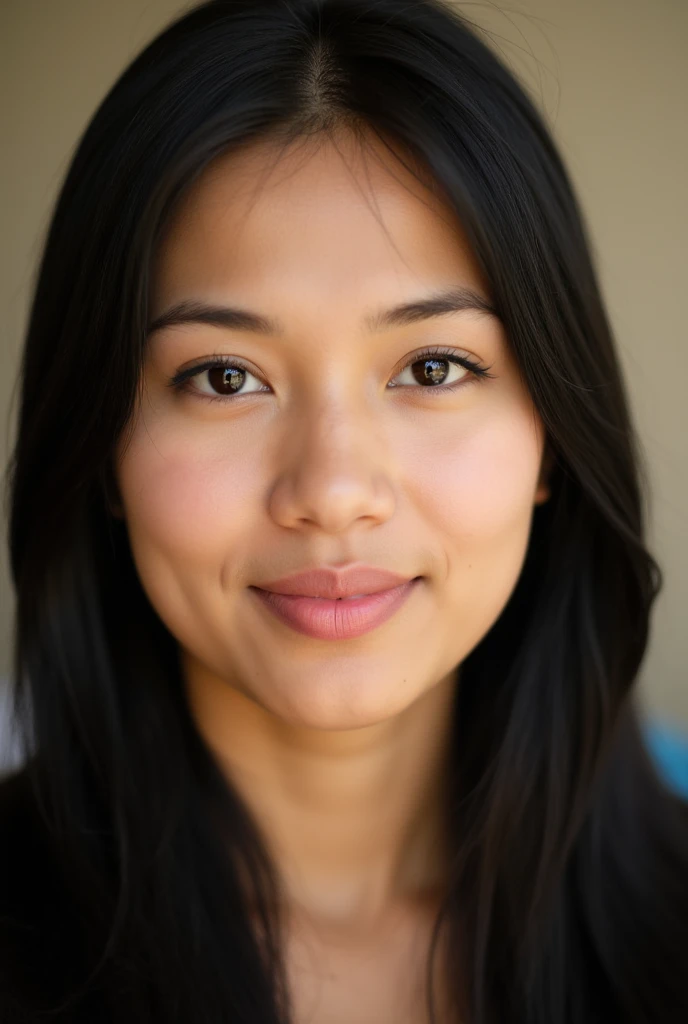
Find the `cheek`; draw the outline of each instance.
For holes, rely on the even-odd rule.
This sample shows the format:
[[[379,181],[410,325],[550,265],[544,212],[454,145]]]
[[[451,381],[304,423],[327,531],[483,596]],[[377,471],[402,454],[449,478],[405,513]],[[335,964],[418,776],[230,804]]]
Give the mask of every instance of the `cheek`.
[[[249,457],[249,446],[241,445],[228,457],[226,444],[221,452],[215,445],[203,442],[188,428],[183,435],[160,430],[150,431],[143,425],[138,426],[120,464],[118,479],[132,545],[142,554],[144,548],[163,554],[170,563],[184,563],[189,568],[216,567],[223,554],[249,527],[252,506],[250,495],[260,490],[260,475],[255,457]]]
[[[434,440],[432,458],[415,463],[416,491],[422,504],[424,518],[435,525],[449,546],[464,556],[503,552],[504,546],[523,545],[528,533],[540,466],[540,440],[531,416],[493,417],[487,422],[475,424],[464,433],[453,433]]]
[[[459,663],[486,634],[501,614],[518,580],[527,550],[540,462],[540,442],[531,417],[494,417],[461,433],[442,438],[433,448],[433,460],[415,464],[417,501],[422,503],[420,514],[441,547],[436,560],[445,564],[437,595],[438,608],[446,629],[446,641],[453,663]]]

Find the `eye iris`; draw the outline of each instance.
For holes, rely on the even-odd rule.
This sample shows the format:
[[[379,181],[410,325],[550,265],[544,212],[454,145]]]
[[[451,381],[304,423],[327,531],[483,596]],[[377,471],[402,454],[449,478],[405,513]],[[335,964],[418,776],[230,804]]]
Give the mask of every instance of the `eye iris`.
[[[212,388],[221,394],[230,394],[240,389],[244,381],[246,371],[238,367],[215,367],[208,370],[208,378]]]
[[[232,394],[238,392],[243,385],[246,374],[245,370],[237,366],[219,366],[208,369],[208,379],[213,389],[219,394]],[[434,385],[442,384],[447,375],[450,362],[447,358],[425,357],[414,362],[411,366],[411,372],[418,383],[430,383]]]
[[[429,381],[433,384],[441,384],[447,375],[448,370],[442,367],[448,367],[448,360],[444,359],[426,358],[415,362],[412,367],[412,372],[415,378],[418,383],[424,383]],[[416,370],[416,366],[422,366],[421,370]]]

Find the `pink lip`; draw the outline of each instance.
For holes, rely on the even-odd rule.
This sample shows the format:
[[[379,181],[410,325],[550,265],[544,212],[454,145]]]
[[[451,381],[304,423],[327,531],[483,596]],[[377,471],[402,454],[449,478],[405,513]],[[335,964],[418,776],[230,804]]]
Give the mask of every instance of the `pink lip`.
[[[403,604],[420,581],[418,577],[396,586],[360,597],[336,600],[273,592],[255,587],[250,588],[266,607],[282,621],[297,631],[315,639],[338,640],[355,638],[376,628],[390,618]]]
[[[260,589],[277,594],[324,598],[332,600],[359,595],[368,595],[393,588],[408,582],[410,578],[387,570],[365,565],[351,565],[340,569],[330,566],[295,573],[273,581],[263,582],[259,585]]]

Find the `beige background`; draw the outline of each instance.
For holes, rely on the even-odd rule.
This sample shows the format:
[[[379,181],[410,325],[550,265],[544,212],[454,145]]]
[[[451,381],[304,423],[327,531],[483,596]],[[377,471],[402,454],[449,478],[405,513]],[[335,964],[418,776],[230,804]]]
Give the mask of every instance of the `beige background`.
[[[458,3],[463,12],[493,33],[492,42],[520,75],[543,110],[577,184],[594,242],[597,262],[650,469],[653,489],[650,544],[665,572],[666,586],[655,607],[652,637],[641,684],[645,705],[655,715],[675,718],[688,727],[688,623],[688,548],[685,541],[688,518],[688,347],[685,324],[688,152],[688,121],[685,110],[688,93],[688,0],[523,0],[520,4]],[[50,211],[75,143],[98,103],[130,58],[184,5],[171,0],[0,0],[0,54],[1,136],[5,144],[1,184],[3,226],[0,238],[0,463],[5,466],[11,446],[15,379],[31,283]],[[9,672],[12,598],[4,545],[0,565],[0,676]]]

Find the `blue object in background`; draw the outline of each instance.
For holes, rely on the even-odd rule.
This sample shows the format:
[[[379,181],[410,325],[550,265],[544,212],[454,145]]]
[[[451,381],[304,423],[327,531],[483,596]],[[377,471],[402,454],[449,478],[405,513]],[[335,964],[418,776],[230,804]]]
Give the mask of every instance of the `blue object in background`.
[[[643,723],[643,730],[649,751],[668,785],[680,794],[688,798],[688,734],[663,719],[651,719]]]

